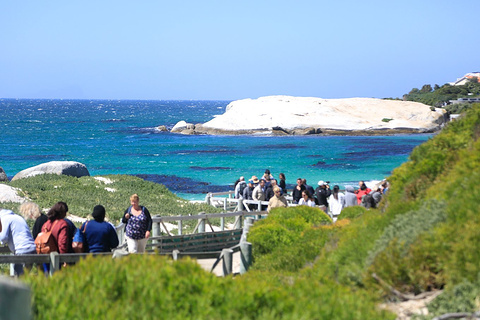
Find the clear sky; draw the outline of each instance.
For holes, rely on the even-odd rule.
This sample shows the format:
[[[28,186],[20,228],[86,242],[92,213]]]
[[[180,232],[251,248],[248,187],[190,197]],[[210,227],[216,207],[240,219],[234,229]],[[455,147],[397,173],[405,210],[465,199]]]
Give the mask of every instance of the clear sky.
[[[441,85],[453,81],[469,72],[480,71],[480,27],[478,23],[480,0],[383,0],[379,1],[339,0],[252,1],[146,0],[137,1],[83,0],[40,1],[0,0],[0,98],[156,99],[231,100],[272,95],[310,96],[324,98],[368,97],[400,97],[415,87],[421,88],[422,84]]]

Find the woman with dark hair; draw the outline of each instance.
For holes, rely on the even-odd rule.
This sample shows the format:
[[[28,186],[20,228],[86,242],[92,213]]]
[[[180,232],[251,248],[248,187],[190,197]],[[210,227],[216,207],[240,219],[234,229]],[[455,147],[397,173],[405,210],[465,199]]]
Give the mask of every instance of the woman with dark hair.
[[[331,216],[334,222],[335,222],[337,218],[336,218],[341,212],[345,204],[345,195],[338,190],[340,190],[338,185],[335,185],[333,189],[333,193],[329,196],[328,201],[329,206],[328,207],[330,216]]]
[[[43,224],[41,231],[43,232],[47,232],[51,230],[51,235],[53,236],[56,245],[58,249],[58,253],[68,253],[68,245],[69,241],[68,236],[68,224],[64,219],[68,210],[68,205],[64,202],[58,202],[48,211],[47,216],[48,220]]]
[[[304,205],[312,207],[315,207],[315,202],[312,196],[308,190],[303,190],[302,193],[302,198],[299,200],[298,205]]]
[[[93,220],[86,221],[81,227],[80,230],[84,233],[84,237],[86,241],[88,252],[109,252],[118,246],[119,242],[117,234],[113,226],[109,223],[105,221],[105,209],[102,205],[98,205],[94,207],[92,214]]]
[[[286,178],[284,173],[280,173],[279,175],[279,179],[280,179],[278,186],[279,184],[279,186],[282,190],[283,194],[287,194],[286,183]]]

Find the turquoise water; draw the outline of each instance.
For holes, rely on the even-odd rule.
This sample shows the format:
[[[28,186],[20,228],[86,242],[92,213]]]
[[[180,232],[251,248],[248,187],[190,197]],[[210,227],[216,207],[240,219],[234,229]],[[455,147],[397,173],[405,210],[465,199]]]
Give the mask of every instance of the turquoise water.
[[[314,185],[319,179],[343,186],[361,180],[380,180],[388,176],[392,170],[406,160],[412,149],[428,139],[431,135],[366,136],[284,136],[280,137],[264,136],[188,136],[157,131],[155,127],[161,125],[171,127],[180,120],[195,123],[205,122],[222,113],[229,101],[132,101],[100,100],[28,100],[0,99],[0,125],[2,132],[0,143],[0,165],[10,177],[22,170],[45,162],[63,160],[78,161],[86,165],[91,175],[120,174],[136,174],[152,181],[164,183],[170,190],[187,199],[203,199],[206,192],[225,190],[240,176],[261,176],[267,167],[277,178],[280,171],[287,175],[287,184],[294,184],[297,177],[306,178],[309,184]]]

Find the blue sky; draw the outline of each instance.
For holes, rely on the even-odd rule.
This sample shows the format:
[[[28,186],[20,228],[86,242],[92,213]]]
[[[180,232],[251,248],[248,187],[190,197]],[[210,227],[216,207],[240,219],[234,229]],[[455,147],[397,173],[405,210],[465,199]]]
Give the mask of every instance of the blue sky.
[[[37,1],[5,0],[0,2],[0,98],[156,99],[231,100],[272,95],[310,96],[324,98],[368,97],[398,97],[423,84],[444,84],[473,71],[480,71],[480,36],[477,15],[480,10],[480,0],[469,0],[337,1],[227,1],[147,1]]]

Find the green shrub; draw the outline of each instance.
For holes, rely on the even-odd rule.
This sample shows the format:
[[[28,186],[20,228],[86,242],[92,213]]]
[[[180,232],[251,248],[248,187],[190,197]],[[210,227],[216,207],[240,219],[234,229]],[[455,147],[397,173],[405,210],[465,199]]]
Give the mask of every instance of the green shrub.
[[[448,313],[467,312],[472,313],[480,310],[480,273],[479,276],[475,282],[464,281],[451,288],[446,290],[432,301],[427,307],[430,315],[437,316]]]
[[[78,178],[62,175],[45,174],[13,181],[8,184],[14,187],[20,188],[27,197],[38,204],[42,208],[49,208],[58,201],[65,201],[69,207],[69,213],[82,217],[86,217],[92,212],[94,205],[101,204],[106,208],[106,216],[112,222],[120,220],[125,210],[130,204],[129,197],[136,192],[140,197],[140,204],[145,205],[152,215],[181,215],[196,214],[200,212],[213,213],[221,210],[205,204],[196,204],[182,199],[173,194],[163,185],[147,181],[137,177],[126,175],[108,175],[102,176],[114,182],[109,185],[92,177],[84,177]],[[19,204],[10,204],[11,209],[17,210]],[[115,190],[114,192],[108,191],[106,187]]]
[[[367,265],[372,264],[376,256],[387,248],[387,246],[392,245],[392,241],[395,240],[395,245],[401,246],[400,251],[402,255],[406,254],[409,246],[423,233],[429,231],[437,224],[446,220],[447,214],[446,215],[445,203],[432,200],[423,203],[422,207],[417,210],[411,211],[395,217],[384,231],[381,237],[375,241],[375,244],[372,250],[367,257]]]
[[[289,245],[298,241],[301,237],[301,233],[311,227],[327,223],[331,223],[331,219],[321,209],[304,206],[299,206],[288,208],[276,208],[269,214],[267,218],[255,223],[248,235],[248,241],[252,243],[253,254],[255,259],[260,255],[271,253],[278,247],[284,245]]]
[[[33,300],[35,319],[285,319],[394,319],[393,315],[375,308],[373,299],[364,292],[350,290],[328,280],[312,280],[301,277],[294,280],[281,274],[270,272],[251,272],[234,280],[230,278],[218,278],[202,270],[197,264],[187,260],[172,262],[163,257],[152,255],[133,255],[117,260],[106,258],[88,258],[71,267],[65,268],[51,278],[27,276],[25,280],[30,284],[33,290]]]
[[[347,219],[354,219],[364,214],[367,210],[365,207],[361,206],[350,206],[352,207],[347,207],[342,210],[340,215],[338,216],[338,220]]]

